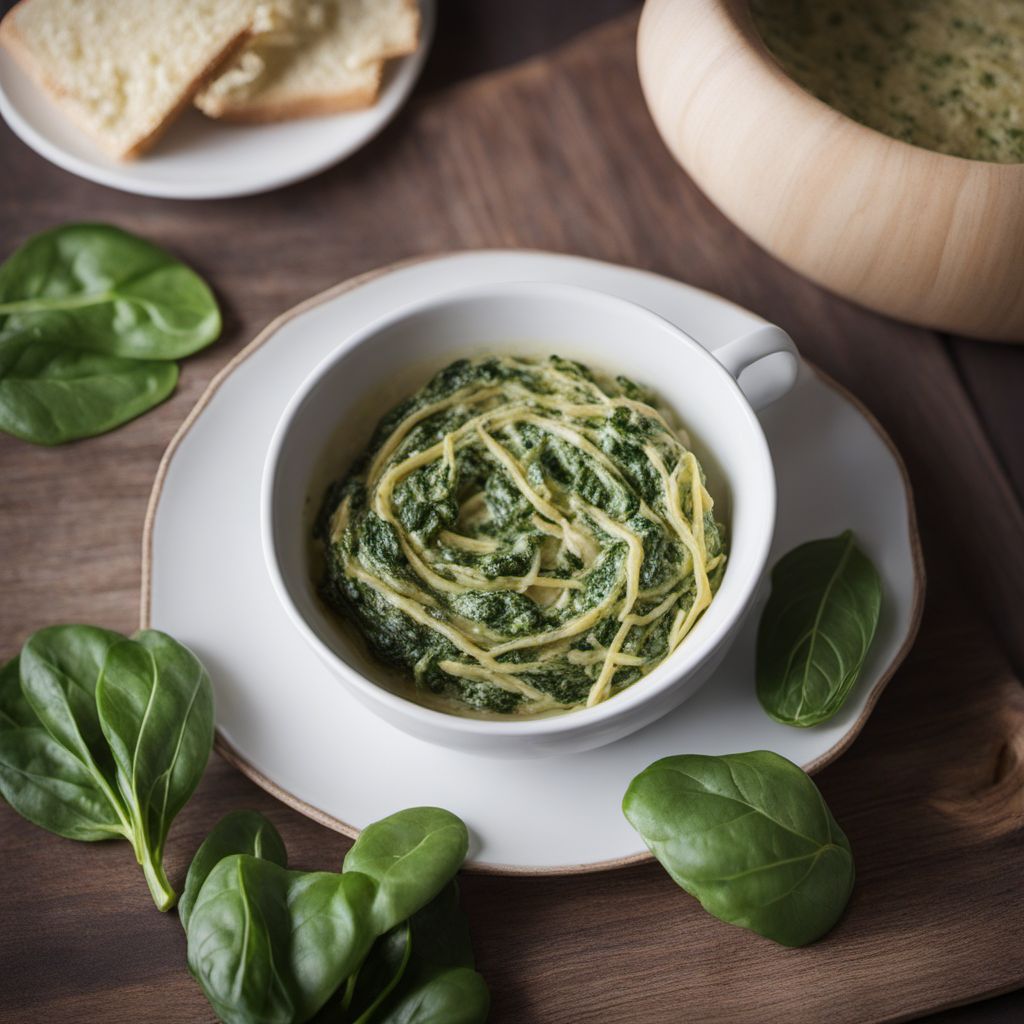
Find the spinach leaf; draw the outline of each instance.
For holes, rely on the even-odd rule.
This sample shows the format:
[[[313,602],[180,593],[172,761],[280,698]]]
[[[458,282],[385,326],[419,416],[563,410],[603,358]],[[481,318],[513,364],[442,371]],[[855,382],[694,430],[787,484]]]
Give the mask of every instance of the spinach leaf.
[[[96,687],[110,649],[125,639],[121,634],[100,628],[81,625],[61,625],[39,630],[28,639],[21,652],[20,663],[23,692],[42,725],[52,737],[80,761],[115,806],[120,806],[119,798],[114,794],[115,778],[113,760],[103,735],[96,706]]]
[[[20,657],[16,656],[0,667],[0,731],[10,728],[37,725],[37,720],[21,689],[20,678]]]
[[[38,326],[0,335],[0,429],[23,440],[42,445],[55,445],[104,433],[140,415],[165,400],[174,391],[178,378],[178,366],[173,363],[131,359],[72,348],[59,339],[52,325],[44,329]]]
[[[407,970],[412,953],[412,928],[410,920],[396,926],[376,941],[358,971],[349,978],[348,985],[337,993],[335,999],[325,1007],[325,1013],[316,1019],[317,1024],[335,1024],[339,1020],[356,1024],[368,1024],[375,1019],[374,1013],[400,983]]]
[[[373,1017],[374,1024],[483,1024],[487,1019],[490,1003],[489,991],[481,975],[470,968],[459,967],[438,970],[416,987],[404,992],[394,1004],[389,1006],[382,1016]]]
[[[418,807],[400,811],[365,828],[345,858],[343,870],[361,872],[378,883],[372,911],[378,932],[382,934],[408,918],[432,899],[456,873],[464,860],[468,849],[468,833],[462,820],[446,810],[430,807]]]
[[[684,755],[660,759],[638,775],[629,786],[622,805],[626,817],[676,883],[699,900],[704,908],[721,920],[742,926],[789,947],[813,942],[832,928],[847,904],[855,878],[851,848],[812,780],[797,766],[768,750],[725,756]]]
[[[475,966],[468,920],[460,907],[458,884],[453,878],[431,901],[409,919],[413,953],[411,966],[413,971],[438,967]]]
[[[131,820],[133,845],[158,907],[165,911],[177,898],[162,869],[163,850],[170,825],[198,785],[212,749],[214,730],[212,688],[201,662],[186,648],[159,631],[145,630],[110,647],[96,690],[96,703],[101,727],[116,764],[118,786]]]
[[[30,821],[67,838],[90,841],[124,837],[121,820],[89,770],[44,729],[22,693],[19,672],[19,658],[14,658],[0,670],[0,793],[17,812]]]
[[[371,910],[376,888],[372,880],[357,872],[337,873],[291,871],[272,862],[245,854],[234,854],[220,861],[208,876],[191,911],[188,932],[188,965],[221,1020],[229,1024],[289,1024],[308,1020],[361,964],[376,937]]]
[[[16,811],[40,826],[69,838],[91,840],[122,836],[130,841],[159,910],[167,910],[177,898],[163,871],[162,858],[169,825],[198,784],[212,748],[213,726],[212,690],[204,668],[188,650],[164,634],[146,630],[130,640],[112,631],[72,624],[39,630],[24,644],[16,671],[8,663],[0,678],[0,791]],[[21,698],[12,692],[20,674]]]
[[[280,836],[273,824],[260,813],[252,811],[234,811],[222,818],[198,849],[189,867],[183,892],[178,903],[179,918],[186,932],[193,907],[205,880],[220,861],[231,854],[246,853],[255,857],[268,860],[282,867],[287,867],[287,852]]]
[[[453,815],[435,808],[412,808],[367,827],[349,853],[342,873],[288,871],[285,847],[273,826],[256,812],[237,812],[223,818],[200,848],[191,865],[179,909],[187,933],[189,965],[221,1020],[232,1024],[280,1024],[314,1019],[321,1024],[375,1024],[392,1020],[476,1024],[486,1019],[489,997],[483,980],[475,973],[468,924],[459,907],[454,874],[464,857],[467,841],[465,826]],[[418,906],[411,916],[382,932],[382,905],[390,919],[399,903]],[[416,885],[405,872],[423,873]]]
[[[389,1006],[397,1000],[387,998],[397,989],[396,998],[441,968],[464,966],[473,967],[472,945],[467,921],[459,906],[457,884],[453,878],[435,897],[408,920],[397,925],[377,940],[354,981],[349,1001],[347,1020],[362,1024],[377,1020],[375,1013],[387,1000]]]
[[[778,722],[800,727],[814,726],[830,718],[842,707],[859,675],[877,627],[881,602],[881,584],[875,567],[857,547],[851,530],[837,537],[809,542],[786,554],[772,570],[772,592],[759,624],[756,661],[757,693],[764,710]]]
[[[474,961],[468,923],[459,905],[457,884],[452,880],[434,899],[418,912],[403,927],[406,938],[405,954],[402,971],[363,1014],[356,1019],[356,1024],[398,1024],[402,1022],[435,1022],[439,1024],[481,1024],[486,1020],[489,1009],[489,993],[482,977],[473,970]]]
[[[115,808],[82,763],[57,742],[42,728],[38,726],[0,730],[0,792],[14,810],[33,823],[69,839],[92,841],[126,837],[124,825]]]
[[[0,267],[0,328],[22,328],[47,318],[65,344],[105,354],[134,358],[169,360],[188,356],[215,340],[221,329],[220,313],[210,289],[192,270],[153,244],[114,227],[97,224],[71,224],[36,235],[14,252]]]

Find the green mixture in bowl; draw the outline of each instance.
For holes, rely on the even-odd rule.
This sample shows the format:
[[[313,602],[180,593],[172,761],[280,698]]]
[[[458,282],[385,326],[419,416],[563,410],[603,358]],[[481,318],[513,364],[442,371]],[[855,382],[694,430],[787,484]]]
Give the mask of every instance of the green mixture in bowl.
[[[703,472],[686,439],[650,393],[623,377],[605,380],[578,363],[555,357],[537,362],[507,356],[455,361],[383,418],[364,456],[326,495],[317,533],[326,545],[325,598],[363,634],[374,656],[411,674],[418,688],[451,710],[527,715],[595,705],[641,678],[674,651],[712,600],[724,568],[723,528],[715,519]]]
[[[860,0],[751,0],[751,13],[768,48],[792,78],[823,101],[864,124],[904,141],[950,155],[999,163],[1024,163],[1024,3],[1019,0]]]

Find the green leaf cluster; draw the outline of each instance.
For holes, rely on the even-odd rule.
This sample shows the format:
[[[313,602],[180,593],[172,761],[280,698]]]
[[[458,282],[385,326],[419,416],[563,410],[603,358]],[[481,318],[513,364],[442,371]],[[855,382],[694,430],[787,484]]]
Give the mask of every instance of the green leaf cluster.
[[[158,909],[168,910],[177,897],[164,872],[163,855],[169,827],[198,784],[212,749],[214,726],[212,687],[202,663],[186,648],[161,632],[146,629],[130,639],[115,632],[81,624],[49,627],[32,634],[17,657],[0,669],[0,793],[19,814],[45,829],[71,839],[90,841],[121,838],[130,841]]]
[[[850,898],[855,876],[850,843],[832,816],[814,782],[795,764],[768,750],[722,756],[680,755],[658,760],[633,779],[622,802],[625,816],[675,882],[698,900],[706,910],[723,921],[744,927],[786,946],[803,946],[821,937],[835,925]]]
[[[768,715],[781,723],[799,727],[814,726],[831,718],[842,708],[858,678],[878,625],[881,603],[881,582],[876,568],[857,546],[852,532],[848,530],[836,537],[808,542],[787,553],[772,570],[772,591],[760,621],[757,640],[756,679],[758,698]]]
[[[326,1024],[483,1024],[489,1011],[489,993],[475,969],[467,922],[459,907],[455,876],[466,855],[468,836],[462,820],[442,809],[422,807],[401,811],[366,828],[347,855],[341,872],[289,870],[283,842],[271,823],[255,812],[236,812],[224,818],[200,847],[190,868],[178,911],[187,935],[189,968],[225,1024],[288,1024],[312,1020]]]
[[[176,360],[190,355],[217,339],[222,322],[212,291],[197,274],[159,247],[112,226],[93,224],[71,224],[32,237],[0,266],[0,430],[36,444],[53,445],[106,432],[132,419],[163,401],[174,389],[179,375]]]

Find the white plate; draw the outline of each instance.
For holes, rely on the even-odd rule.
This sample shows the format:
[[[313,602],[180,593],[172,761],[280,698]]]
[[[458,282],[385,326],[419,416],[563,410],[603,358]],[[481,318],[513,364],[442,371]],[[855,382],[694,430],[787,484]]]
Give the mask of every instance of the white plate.
[[[34,83],[5,50],[0,49],[0,114],[23,142],[52,163],[83,178],[130,193],[176,199],[204,199],[233,197],[264,192],[310,177],[343,160],[371,140],[392,119],[408,97],[422,69],[433,33],[436,0],[420,0],[422,21],[419,50],[408,57],[388,63],[381,93],[375,105],[364,110],[266,125],[234,125],[207,118],[194,109],[186,110],[151,151],[135,161],[121,162],[109,157],[75,126]]]
[[[344,337],[396,307],[457,287],[512,280],[556,280],[607,291],[649,306],[712,350],[761,321],[718,297],[652,274],[568,256],[518,252],[479,252],[446,256],[385,271],[318,296],[275,321],[212,384],[167,450],[152,497],[145,541],[142,621],[174,635],[197,651],[214,677],[220,749],[256,781],[289,804],[347,834],[401,807],[423,804],[443,805],[463,817],[472,832],[471,864],[485,871],[561,873],[622,865],[647,856],[641,840],[626,824],[618,805],[630,778],[652,761],[668,754],[772,749],[813,770],[837,756],[852,740],[915,635],[924,592],[912,505],[902,465],[886,437],[849,398],[805,365],[794,391],[760,415],[776,464],[779,489],[778,525],[771,561],[799,542],[853,528],[883,576],[884,596],[881,622],[861,679],[843,710],[827,723],[804,731],[776,724],[762,712],[753,689],[753,652],[758,609],[720,668],[699,693],[658,723],[609,746],[578,755],[512,763],[460,753],[415,740],[378,720],[347,693],[292,626],[271,587],[260,546],[259,509],[262,466],[271,434],[289,398],[315,365]]]

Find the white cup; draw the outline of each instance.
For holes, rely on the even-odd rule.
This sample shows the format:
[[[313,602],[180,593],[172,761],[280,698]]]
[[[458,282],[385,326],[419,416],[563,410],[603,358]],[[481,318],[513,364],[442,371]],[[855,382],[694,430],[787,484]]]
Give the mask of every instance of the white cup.
[[[424,740],[480,754],[509,757],[575,752],[609,743],[651,723],[692,695],[721,661],[750,608],[773,540],[776,510],[775,475],[766,440],[754,412],[787,392],[796,380],[799,359],[791,339],[776,326],[765,324],[710,353],[671,323],[634,303],[576,286],[524,282],[484,286],[445,294],[404,307],[344,340],[309,376],[287,407],[272,439],[263,473],[262,544],[274,588],[293,623],[342,684],[370,710],[394,726]],[[595,707],[539,718],[509,716],[502,720],[462,717],[426,707],[399,694],[394,671],[376,662],[317,593],[321,572],[311,542],[313,523],[329,482],[342,476],[368,442],[377,420],[395,403],[419,388],[437,370],[460,357],[489,353],[539,357],[557,354],[652,388],[687,430],[716,502],[716,517],[725,522],[728,562],[716,597],[674,653],[632,686]]]

